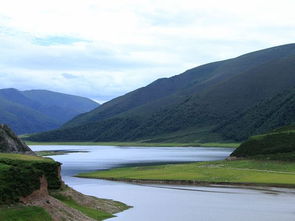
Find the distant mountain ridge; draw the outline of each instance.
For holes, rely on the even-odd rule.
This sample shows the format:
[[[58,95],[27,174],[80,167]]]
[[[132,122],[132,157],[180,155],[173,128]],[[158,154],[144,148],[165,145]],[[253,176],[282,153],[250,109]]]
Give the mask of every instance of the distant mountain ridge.
[[[239,128],[232,129],[230,136],[223,128],[235,128],[229,125],[234,125],[236,117],[241,115],[267,100],[275,97],[279,94],[295,87],[295,44],[288,44],[246,54],[235,58],[203,65],[189,70],[179,75],[169,78],[159,79],[147,86],[136,90],[108,102],[88,113],[82,114],[69,121],[58,130],[30,137],[35,140],[58,141],[134,141],[157,142],[199,142],[229,140],[241,140],[256,133],[256,126],[251,128],[242,136],[238,136]],[[279,120],[274,125],[270,124],[261,128],[260,133],[273,128],[294,122],[295,118],[291,117],[287,121]],[[289,98],[290,105],[283,111],[295,111]],[[281,97],[276,102],[280,103]]]
[[[0,123],[7,124],[18,134],[22,134],[40,132],[54,129],[59,127],[67,121],[80,114],[91,110],[99,106],[97,103],[87,98],[55,92],[44,90],[34,90],[22,91],[12,88],[0,89]]]

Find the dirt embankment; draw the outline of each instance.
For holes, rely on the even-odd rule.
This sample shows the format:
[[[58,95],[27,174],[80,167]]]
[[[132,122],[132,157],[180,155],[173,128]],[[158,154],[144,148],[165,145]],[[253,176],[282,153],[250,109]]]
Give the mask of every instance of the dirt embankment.
[[[44,208],[51,216],[54,221],[59,221],[63,220],[72,221],[94,221],[94,219],[92,219],[86,216],[80,212],[74,209],[67,206],[58,200],[48,194],[48,184],[46,179],[44,175],[40,179],[40,188],[29,195],[25,197],[21,197],[20,200],[23,204],[30,206],[36,206]]]
[[[95,221],[95,220],[85,215],[79,211],[68,206],[63,203],[57,199],[51,196],[48,190],[48,185],[47,180],[44,175],[40,179],[40,188],[36,190],[28,196],[20,198],[20,202],[28,206],[36,206],[44,208],[51,216],[54,221],[60,221],[64,220],[69,221]],[[100,199],[95,197],[89,196],[82,194],[63,184],[61,189],[52,191],[52,195],[57,194],[70,198],[77,202],[81,205],[91,208],[96,209],[112,214],[120,212],[126,209],[128,207],[123,204],[116,201],[104,199]]]

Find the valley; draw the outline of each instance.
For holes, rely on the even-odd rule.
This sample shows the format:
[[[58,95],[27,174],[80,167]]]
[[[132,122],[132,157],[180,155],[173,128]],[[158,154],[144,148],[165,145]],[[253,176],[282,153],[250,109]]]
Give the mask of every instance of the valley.
[[[101,105],[86,98],[42,90],[20,91],[13,89],[0,89],[0,153],[0,209],[0,219],[15,221],[16,217],[21,217],[21,221],[42,219],[55,221],[66,220],[70,221],[111,220],[165,220],[178,221],[184,217],[186,221],[194,221],[196,216],[213,221],[217,216],[222,220],[236,220],[232,214],[240,215],[241,220],[267,221],[270,215],[276,220],[288,221],[295,217],[293,213],[295,178],[295,132],[294,128],[295,118],[295,44],[287,44],[250,53],[234,58],[198,66],[173,77],[159,79],[148,85],[111,100]],[[19,137],[4,123],[11,125]],[[201,210],[192,210],[192,208],[204,208]],[[32,152],[26,143],[36,152]]]

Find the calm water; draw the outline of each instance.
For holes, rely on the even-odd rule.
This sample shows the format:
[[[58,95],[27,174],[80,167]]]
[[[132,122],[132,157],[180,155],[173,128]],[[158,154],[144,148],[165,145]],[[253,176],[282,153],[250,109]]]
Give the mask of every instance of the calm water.
[[[116,215],[117,217],[108,220],[121,221],[212,221],[218,220],[223,221],[295,221],[295,190],[282,189],[276,188],[269,188],[260,190],[218,186],[210,187],[177,186],[163,185],[140,185],[92,179],[84,179],[72,177],[74,175],[81,172],[125,166],[140,165],[148,165],[166,163],[172,163],[215,160],[223,159],[231,153],[232,149],[227,148],[163,147],[127,147],[83,146],[47,146],[32,146],[32,150],[87,150],[87,153],[74,153],[51,157],[56,160],[63,163],[62,170],[62,175],[64,180],[68,185],[85,194],[106,198],[118,200],[135,207]]]

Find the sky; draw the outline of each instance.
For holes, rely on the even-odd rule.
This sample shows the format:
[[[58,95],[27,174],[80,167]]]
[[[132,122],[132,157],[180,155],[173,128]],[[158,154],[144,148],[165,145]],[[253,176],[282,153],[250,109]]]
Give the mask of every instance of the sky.
[[[175,75],[202,64],[238,56],[244,53],[270,47],[294,42],[295,36],[295,0],[289,0],[208,0],[204,1],[192,0],[59,0],[0,0],[0,88],[16,88],[21,90],[36,89],[44,89],[88,97],[100,102],[104,102],[150,83],[156,79]]]

